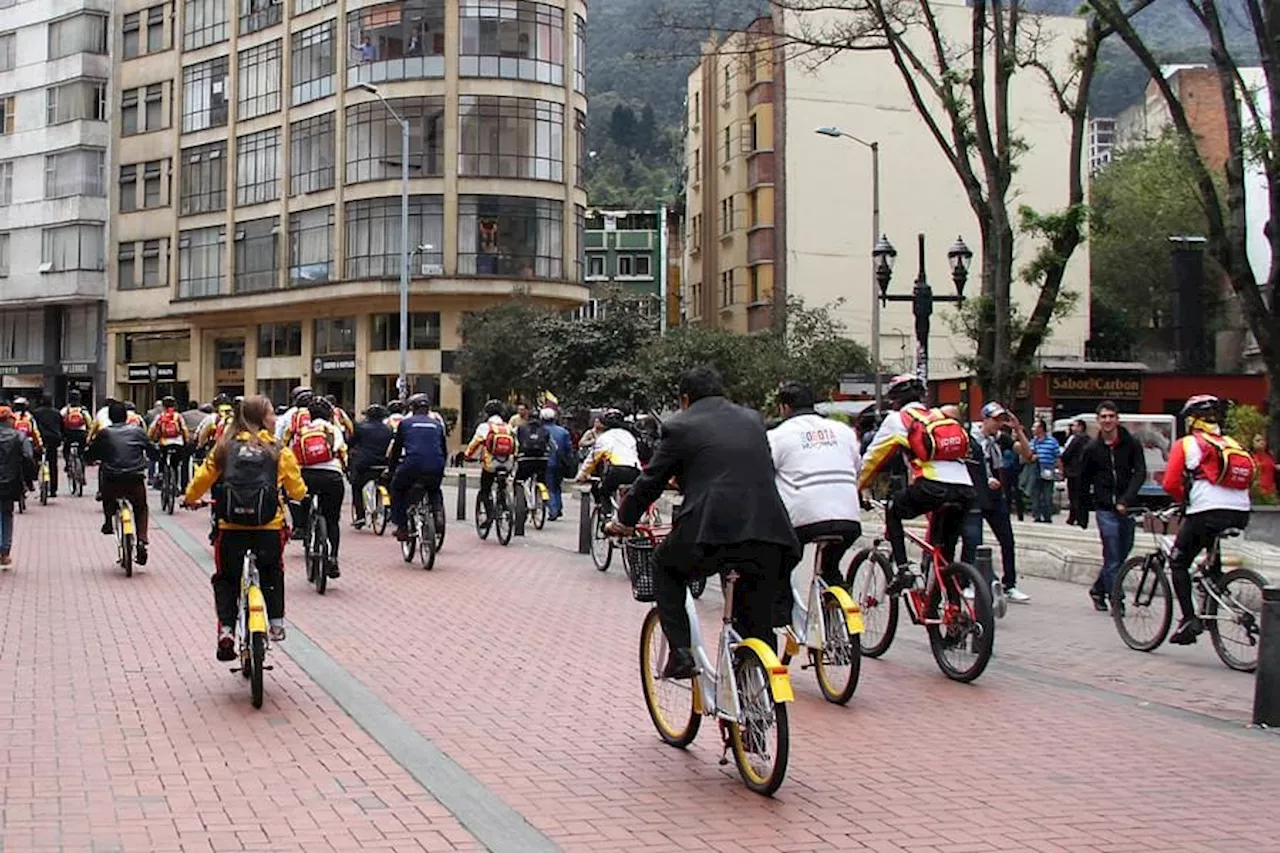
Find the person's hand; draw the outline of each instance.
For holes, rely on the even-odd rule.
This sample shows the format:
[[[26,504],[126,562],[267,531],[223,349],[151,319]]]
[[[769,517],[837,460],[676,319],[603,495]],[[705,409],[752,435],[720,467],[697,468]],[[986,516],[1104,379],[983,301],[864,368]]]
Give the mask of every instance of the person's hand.
[[[1117,514],[1123,517],[1127,517],[1127,506],[1120,504],[1116,504],[1115,509]]]
[[[1001,482],[997,479],[993,477],[988,479],[987,483],[990,490],[998,490],[1002,488]]]
[[[634,533],[635,528],[630,526],[624,525],[616,520],[611,520],[605,526],[604,530],[607,535],[614,536],[629,536]]]

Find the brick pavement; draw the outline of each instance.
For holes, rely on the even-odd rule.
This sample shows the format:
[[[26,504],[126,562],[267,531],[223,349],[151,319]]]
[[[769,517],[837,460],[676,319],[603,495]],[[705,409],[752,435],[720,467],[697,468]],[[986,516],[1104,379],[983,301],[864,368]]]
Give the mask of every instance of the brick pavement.
[[[1033,580],[1025,587],[1037,600],[1000,623],[993,665],[975,686],[952,685],[937,672],[920,631],[907,625],[885,660],[866,662],[859,691],[847,709],[822,702],[811,672],[795,671],[791,765],[786,783],[772,802],[745,792],[731,766],[721,767],[712,726],[684,753],[660,744],[644,709],[635,660],[642,614],[617,566],[605,575],[563,548],[572,521],[504,548],[477,540],[471,526],[455,522],[433,573],[403,564],[392,539],[345,532],[343,577],[321,598],[305,585],[295,545],[289,556],[289,618],[416,729],[566,850],[924,851],[1251,851],[1280,849],[1266,807],[1221,809],[1221,803],[1265,803],[1280,794],[1280,767],[1265,758],[1280,742],[1234,723],[1247,714],[1252,681],[1219,666],[1207,647],[1139,655],[1121,647],[1107,618],[1089,611],[1079,587]],[[73,545],[77,556],[61,565],[43,557],[0,580],[0,673],[20,687],[0,708],[7,762],[2,782],[4,850],[114,849],[211,850],[213,841],[264,850],[323,849],[396,825],[385,849],[424,837],[466,845],[470,837],[283,655],[277,655],[264,712],[252,712],[244,686],[212,663],[208,589],[189,559],[158,532],[150,569],[128,581],[111,569],[111,539],[98,536],[87,499],[60,513],[40,509],[19,521],[17,553],[53,539]],[[278,813],[256,817],[232,768],[247,762],[282,801]],[[222,723],[239,739],[216,744],[209,723]],[[718,611],[714,588],[701,608],[710,628]],[[359,804],[372,794],[387,808],[365,814]],[[199,536],[202,519],[187,514],[177,521]],[[317,845],[288,837],[296,823]],[[46,647],[18,638],[53,637]],[[1166,704],[1202,713],[1160,712]],[[162,804],[128,799],[163,795]],[[120,614],[108,632],[106,612]]]

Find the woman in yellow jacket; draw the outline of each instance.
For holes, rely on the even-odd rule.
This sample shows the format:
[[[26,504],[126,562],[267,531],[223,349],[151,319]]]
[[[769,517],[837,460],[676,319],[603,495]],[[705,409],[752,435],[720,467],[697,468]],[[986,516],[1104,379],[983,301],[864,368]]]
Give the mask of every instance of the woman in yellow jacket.
[[[214,542],[216,568],[212,581],[219,624],[217,658],[226,662],[235,658],[234,633],[244,556],[251,551],[255,554],[267,608],[270,640],[278,642],[285,638],[283,552],[288,533],[280,495],[281,487],[293,501],[301,501],[308,493],[292,450],[277,444],[274,438],[275,416],[271,401],[263,396],[249,396],[242,401],[232,421],[190,483],[184,497],[184,506],[193,507],[226,472],[228,476],[215,510],[218,518],[218,532]]]

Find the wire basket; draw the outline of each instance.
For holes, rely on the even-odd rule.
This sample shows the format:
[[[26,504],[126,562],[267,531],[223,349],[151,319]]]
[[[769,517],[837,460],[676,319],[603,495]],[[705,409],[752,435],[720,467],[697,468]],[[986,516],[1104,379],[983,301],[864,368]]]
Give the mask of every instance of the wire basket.
[[[624,541],[624,564],[631,583],[634,599],[640,602],[649,603],[656,601],[655,584],[655,543],[646,537],[635,537]]]

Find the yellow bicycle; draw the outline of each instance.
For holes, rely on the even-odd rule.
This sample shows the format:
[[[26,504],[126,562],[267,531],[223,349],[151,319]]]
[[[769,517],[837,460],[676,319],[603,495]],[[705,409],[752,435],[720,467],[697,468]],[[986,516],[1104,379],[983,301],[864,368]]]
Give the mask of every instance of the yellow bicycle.
[[[127,577],[131,577],[133,572],[133,565],[136,543],[136,537],[134,517],[134,510],[131,503],[127,499],[121,498],[117,500],[117,507],[113,517],[113,524],[117,545],[117,562],[124,570]]]
[[[381,482],[381,475],[385,473],[387,469],[382,467],[372,469],[378,476],[364,483],[362,490],[364,501],[365,514],[363,519],[356,517],[354,503],[352,507],[353,524],[363,521],[377,536],[383,536],[390,516],[391,501],[388,487]]]
[[[262,707],[264,696],[264,670],[272,668],[264,663],[269,646],[268,627],[265,599],[261,588],[255,553],[250,552],[245,555],[241,579],[235,635],[241,665],[232,672],[239,671],[250,683],[252,704],[257,710]]]
[[[41,460],[39,468],[39,501],[41,505],[47,505],[50,496],[51,484],[49,463],[45,460]]]

